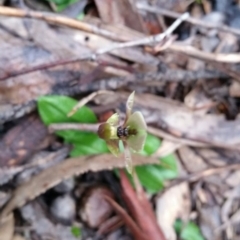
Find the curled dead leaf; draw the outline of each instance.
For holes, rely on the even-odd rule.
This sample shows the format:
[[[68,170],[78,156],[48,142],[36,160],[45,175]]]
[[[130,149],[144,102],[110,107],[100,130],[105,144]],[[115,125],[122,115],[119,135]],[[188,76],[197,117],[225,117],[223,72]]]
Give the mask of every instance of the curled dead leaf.
[[[112,192],[108,188],[101,186],[102,187],[98,186],[94,188],[90,188],[85,194],[83,198],[82,196],[81,206],[79,210],[79,214],[81,218],[89,227],[94,228],[98,228],[104,222],[109,218],[113,211],[113,209],[109,203],[104,199],[104,195],[114,199],[114,196]]]
[[[190,195],[187,183],[181,183],[176,186],[172,187],[165,192],[157,199],[156,204],[156,211],[158,223],[161,227],[164,233],[164,234],[168,240],[176,240],[176,234],[173,227],[174,224],[178,217],[184,221],[187,221],[190,213],[191,205],[190,199]]]
[[[23,206],[26,202],[31,200],[35,198],[49,189],[55,186],[63,180],[72,177],[72,176],[82,174],[89,171],[99,171],[107,169],[119,168],[123,168],[125,165],[124,158],[122,155],[118,158],[113,157],[111,154],[101,154],[103,155],[98,155],[83,157],[72,158],[65,161],[55,166],[49,168],[43,171],[39,174],[35,176],[27,182],[18,187],[15,191],[12,198],[3,210],[0,217],[1,219],[11,213],[13,209]],[[159,163],[157,159],[149,157],[138,155],[133,155],[133,166],[146,164]]]
[[[27,240],[22,236],[18,235],[14,235],[13,239],[11,240]]]
[[[12,240],[14,232],[14,217],[12,213],[7,216],[3,218],[0,224],[0,236],[2,240]]]

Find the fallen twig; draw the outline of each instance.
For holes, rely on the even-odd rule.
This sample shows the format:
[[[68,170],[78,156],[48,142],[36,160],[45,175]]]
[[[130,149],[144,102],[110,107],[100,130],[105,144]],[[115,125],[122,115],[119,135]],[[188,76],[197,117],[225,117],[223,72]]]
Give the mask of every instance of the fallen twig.
[[[13,209],[23,206],[27,202],[32,200],[49,189],[55,186],[63,180],[71,177],[75,175],[79,175],[89,171],[99,171],[108,169],[110,170],[116,168],[122,168],[125,166],[125,162],[123,160],[124,156],[121,154],[119,158],[114,157],[112,154],[99,154],[101,155],[86,156],[67,159],[63,162],[59,164],[52,167],[46,169],[37,175],[33,176],[30,180],[24,183],[16,189],[11,199],[4,208],[1,213],[0,218],[0,224],[4,217],[11,213]],[[139,155],[134,155],[132,159],[133,161],[133,166],[139,165],[150,164],[158,164],[159,160],[155,158],[150,157],[146,157]]]
[[[175,178],[164,190],[165,191],[166,191],[170,188],[175,186],[183,182],[191,182],[189,183],[200,181],[198,180],[203,179],[213,175],[220,174],[226,171],[237,170],[240,168],[240,164],[238,163],[234,164],[232,164],[220,167],[212,168],[204,170],[203,171],[190,174],[188,176],[180,177]]]
[[[52,13],[40,12],[36,11],[32,11],[20,9],[17,9],[8,7],[0,6],[0,15],[5,16],[33,18],[42,20],[52,24],[60,25],[81,30],[92,33],[98,34],[102,36],[104,36],[111,39],[118,39],[119,41],[119,36],[109,31],[100,28],[85,22],[84,22],[60,15]]]
[[[181,23],[189,17],[189,13],[185,13],[182,15],[180,15],[178,19],[168,28],[163,33],[140,39],[139,40],[131,41],[123,43],[118,43],[111,46],[107,48],[103,49],[99,49],[96,53],[97,54],[101,54],[109,52],[116,49],[130,47],[144,45],[152,44],[161,42],[164,38],[168,37]]]
[[[51,133],[56,131],[63,130],[77,130],[84,131],[97,132],[97,131],[99,124],[85,124],[69,123],[64,123],[60,124],[53,124],[49,125],[49,130]]]
[[[205,52],[191,46],[187,45],[179,44],[175,43],[170,45],[169,45],[167,49],[165,50],[171,50],[175,52],[179,52],[187,55],[193,57],[204,60],[209,61],[221,62],[228,63],[239,63],[240,61],[240,54],[238,53],[231,53],[227,54],[217,53],[213,53]]]
[[[228,32],[233,34],[240,35],[240,30],[238,29],[232,28],[225,25],[218,25],[207,22],[207,23],[202,20],[191,17],[190,17],[185,20],[185,21],[190,23],[194,25],[197,25],[205,28],[209,28],[213,29],[213,28],[217,29],[221,31]],[[137,8],[143,10],[154,13],[163,15],[169,17],[174,18],[178,18],[182,15],[180,14],[169,10],[157,8],[155,5],[154,7],[141,3],[137,3]]]
[[[82,100],[78,102],[68,114],[68,117],[72,116],[75,112],[90,101],[94,99],[97,96],[103,94],[114,94],[114,92],[105,90],[100,90],[96,92],[94,92],[88,96],[82,99],[80,99]]]
[[[88,54],[78,57],[66,60],[61,60],[51,63],[43,64],[16,72],[0,78],[0,80],[5,80],[6,78],[25,74],[36,71],[47,69],[61,65],[64,65],[77,62],[77,61],[90,60],[96,60],[97,56],[107,53],[117,49],[123,48],[143,45],[150,44],[156,44],[164,40],[164,38],[169,37],[172,32],[186,19],[189,17],[189,13],[185,13],[178,18],[166,31],[160,34],[155,35],[148,37],[142,38],[137,40],[114,44],[109,47],[100,49],[93,53]],[[5,7],[0,7],[0,15],[12,16],[19,17],[27,17],[40,19],[46,21],[50,23],[60,24],[66,26],[83,30],[88,32],[92,32],[109,38],[110,33],[105,35],[105,30],[100,29],[95,26],[79,21],[70,18],[64,17],[54,14],[37,12],[35,11],[27,11]],[[120,41],[119,37],[117,40]]]

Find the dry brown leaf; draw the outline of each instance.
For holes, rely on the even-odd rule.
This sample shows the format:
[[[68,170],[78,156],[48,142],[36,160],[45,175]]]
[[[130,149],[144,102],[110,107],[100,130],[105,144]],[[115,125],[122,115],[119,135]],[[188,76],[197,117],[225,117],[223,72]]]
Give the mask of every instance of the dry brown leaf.
[[[59,36],[44,23],[40,21],[30,21],[28,31],[25,27],[25,22],[20,19],[14,19],[14,22],[7,18],[1,18],[1,24],[18,35],[27,38],[31,37],[36,45],[31,44],[27,41],[23,41],[20,37],[15,37],[2,29],[0,31],[1,36],[0,43],[0,50],[1,54],[0,61],[1,67],[0,78],[8,77],[15,72],[41,64],[46,64],[51,62],[73,57],[74,53],[69,50],[68,41],[63,42]],[[30,111],[33,107],[33,104],[28,103],[43,94],[51,93],[51,89],[53,85],[64,81],[63,78],[73,78],[74,70],[75,67],[75,77],[80,77],[79,73],[82,69],[81,65],[85,65],[88,70],[86,63],[81,63],[78,68],[75,63],[71,73],[68,65],[68,70],[60,67],[60,68],[48,71],[37,71],[16,77],[10,77],[6,80],[0,82],[0,91],[1,95],[0,100],[0,107],[1,109],[0,120],[10,119],[14,116],[19,117],[23,115],[24,113],[18,105],[22,105],[26,104],[26,111]],[[16,27],[16,22],[22,26]],[[45,38],[42,37],[42,32],[44,32]]]
[[[237,186],[225,193],[225,197],[227,198],[222,207],[221,212],[221,219],[224,223],[230,220],[229,219],[229,218],[232,214],[232,207],[234,200],[235,199],[240,197],[240,187],[239,185]]]
[[[164,139],[161,144],[159,148],[152,156],[160,158],[160,157],[164,157],[170,154],[171,154],[184,145],[180,144],[182,143],[178,143],[174,142]]]
[[[1,213],[1,218],[7,215],[14,209],[23,206],[26,202],[31,200],[43,193],[47,190],[55,186],[63,180],[71,177],[74,175],[78,175],[90,171],[99,171],[107,169],[119,168],[123,168],[125,166],[124,157],[122,155],[118,158],[117,158],[110,154],[105,154],[101,155],[97,155],[84,157],[72,158],[65,161],[56,166],[47,169],[35,176],[29,181],[18,187],[14,193],[13,197],[8,203]],[[139,155],[133,155],[133,165],[140,165],[154,163],[159,163],[158,160],[150,157],[146,157]]]
[[[194,187],[193,191],[195,194],[195,204],[197,209],[199,220],[199,225],[201,229],[203,236],[206,240],[222,240],[222,233],[220,232],[215,231],[221,224],[220,207],[216,202],[217,197],[218,193],[214,190],[215,185],[213,184],[206,184],[204,187],[201,182],[198,182]],[[218,189],[215,188],[217,191]]]
[[[202,157],[205,162],[210,165],[219,167],[224,166],[231,163],[237,163],[240,155],[240,152],[236,151],[219,149],[204,148],[200,149],[195,148],[195,152],[198,156]]]
[[[144,108],[149,109],[147,117],[151,112],[151,116],[158,116],[158,122],[156,122],[159,128],[177,137],[191,140],[209,144],[209,145],[233,149],[239,149],[240,143],[240,118],[233,121],[227,121],[223,115],[216,115],[210,114],[202,116],[202,115],[194,112],[189,109],[181,103],[176,101],[146,94],[138,94],[135,98],[135,104]]]
[[[216,206],[202,206],[198,208],[200,224],[199,224],[203,235],[206,240],[222,240],[221,232],[213,231],[215,230],[219,227],[221,223],[220,220],[220,210],[219,206],[215,205]]]
[[[237,199],[239,199],[240,195],[240,187],[239,185],[234,188],[230,190],[225,193],[226,200],[222,206],[221,213],[221,219],[223,224],[216,230],[217,232],[219,231],[221,232],[224,228],[229,239],[235,239],[233,236],[234,232],[234,228],[233,230],[234,225],[234,221],[237,223],[239,223],[239,217],[240,215],[238,209],[237,211],[235,206],[234,208]]]
[[[185,102],[186,106],[193,110],[202,110],[202,112],[201,112],[203,115],[207,113],[207,112],[213,105],[214,104],[212,100],[208,97],[207,96],[203,89],[199,85],[199,87],[197,86],[186,95],[184,99],[184,104]]]
[[[234,235],[234,228],[233,228],[236,223],[237,225],[240,221],[240,210],[238,210],[232,214],[228,221],[224,222],[217,230],[216,228],[216,232],[220,232],[224,229],[226,228],[226,233],[228,237],[228,239],[235,239],[233,235]]]
[[[41,151],[35,154],[29,159],[28,163],[20,166],[14,167],[4,167],[0,169],[0,185],[2,185],[6,183],[13,178],[16,174],[20,173],[16,179],[18,183],[24,181],[25,181],[31,177],[31,175],[38,173],[43,169],[47,168],[64,160],[68,154],[70,150],[69,151],[69,147],[65,147],[55,152]],[[0,198],[0,206],[1,204],[1,196]]]
[[[142,52],[135,48],[119,48],[121,49],[116,49],[111,51],[111,55],[124,59],[138,63],[143,64],[147,64],[155,66],[157,66],[158,62],[159,62],[158,59],[148,53]],[[103,49],[108,47],[113,46],[118,43],[92,33],[79,32],[80,31],[76,32],[74,36],[75,40],[81,44],[82,45],[88,47],[93,50]],[[88,41],[86,42],[85,38],[88,38]],[[125,76],[126,74],[128,72],[125,72]]]
[[[106,222],[109,219],[113,212],[113,208],[112,207],[104,198],[106,195],[109,199],[110,198],[114,199],[114,195],[112,191],[109,189],[105,187],[101,186],[91,187],[82,197],[82,200],[80,204],[80,208],[78,212],[79,215],[82,221],[84,221],[90,228],[94,228],[95,229],[100,227],[102,223]]]
[[[238,52],[238,37],[230,33],[219,32],[219,37],[221,41],[219,45],[215,51],[216,53],[220,52],[225,53]]]
[[[182,183],[170,188],[165,191],[161,196],[157,198],[156,203],[156,214],[158,223],[163,231],[165,236],[169,240],[173,240],[177,239],[176,236],[175,230],[174,230],[173,226],[177,218],[179,218],[183,220],[183,221],[187,221],[189,217],[191,206],[191,202],[189,188],[187,183]]]
[[[11,167],[20,165],[37,150],[38,150],[41,144],[48,135],[47,127],[43,125],[39,118],[35,115],[32,115],[27,118],[22,119],[22,120],[19,124],[8,131],[0,141],[0,167]]]
[[[7,192],[0,191],[0,208],[2,208],[10,198],[10,194],[11,193]]]
[[[3,218],[0,224],[0,236],[1,240],[12,240],[14,232],[14,217],[12,213],[7,216]]]
[[[205,62],[201,60],[193,58],[190,57],[188,60],[187,69],[193,71],[199,71],[201,69],[205,69]]]
[[[0,40],[0,50],[1,54],[0,59],[0,91],[0,123],[13,118],[18,118],[26,113],[31,111],[35,106],[33,101],[41,95],[52,94],[63,94],[70,95],[81,90],[77,86],[79,80],[84,79],[97,67],[86,61],[79,63],[73,63],[66,65],[60,65],[59,63],[68,59],[72,59],[82,55],[84,56],[91,53],[91,49],[85,46],[80,45],[78,41],[76,41],[74,32],[66,32],[52,28],[42,21],[30,19],[21,19],[17,18],[1,17],[0,22],[3,27],[0,30],[1,39]],[[20,73],[40,65],[44,66],[40,72],[36,70],[23,75],[18,74]],[[98,72],[94,79],[98,79],[104,77],[109,76],[102,67]],[[57,66],[45,70],[46,66],[54,62]],[[102,55],[101,60],[107,59]],[[32,39],[32,41],[24,40],[26,39]],[[43,32],[45,37],[41,37]],[[79,31],[78,36],[82,33]]]
[[[144,30],[141,17],[138,13],[136,8],[135,7],[134,2],[132,5],[131,1],[127,0],[118,1],[110,0],[95,0],[95,3],[97,6],[99,14],[104,23],[120,25],[125,25],[140,32],[143,32]]]
[[[231,97],[240,97],[240,83],[236,81],[233,81],[230,86],[229,89],[229,93]]]
[[[223,150],[219,149],[197,148],[182,147],[179,151],[179,156],[181,160],[182,164],[184,168],[190,175],[185,179],[189,179],[191,181],[196,181],[203,178],[205,183],[212,183],[208,187],[214,186],[219,189],[214,194],[216,199],[220,202],[223,202],[222,197],[218,198],[218,194],[222,194],[229,186],[236,186],[239,182],[239,177],[237,172],[239,172],[239,168],[238,164],[239,154],[237,151]],[[232,172],[233,168],[236,171]]]
[[[102,0],[96,0],[94,1],[98,10],[98,12],[102,21],[105,23],[111,23],[119,25],[124,25],[124,20],[119,8],[118,9],[118,5],[117,1],[111,1],[113,0],[108,1]]]
[[[27,240],[22,236],[18,235],[14,235],[13,239],[11,240]]]
[[[195,151],[195,149],[187,147],[183,147],[178,150],[180,157],[187,171],[191,173],[198,172],[205,170],[209,167],[208,166],[207,164],[198,152]]]
[[[233,172],[228,176],[227,176],[226,180],[225,180],[227,184],[231,187],[235,187],[240,186],[240,171],[238,170],[236,170]]]

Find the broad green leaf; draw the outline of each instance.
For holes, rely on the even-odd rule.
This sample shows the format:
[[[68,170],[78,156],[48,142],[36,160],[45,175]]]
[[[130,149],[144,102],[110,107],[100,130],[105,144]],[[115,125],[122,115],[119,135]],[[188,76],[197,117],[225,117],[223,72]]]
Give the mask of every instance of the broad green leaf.
[[[146,140],[143,151],[142,150],[142,154],[147,156],[152,154],[156,152],[160,146],[161,142],[160,139],[150,134],[148,134]]]
[[[153,194],[158,192],[163,189],[164,183],[165,180],[175,178],[177,175],[177,170],[176,161],[174,155],[170,155],[168,156],[163,158],[159,160],[159,165],[153,165],[137,166],[136,169],[139,179],[141,183],[146,189],[148,192]],[[156,150],[160,147],[161,141],[156,137],[152,135],[148,134],[144,148],[142,154],[148,156],[156,152]]]
[[[180,237],[181,240],[204,240],[204,239],[198,226],[193,222],[188,222],[185,226],[184,224],[181,220],[177,220],[174,225],[175,229],[175,230]]]
[[[43,122],[47,125],[54,123],[96,123],[97,119],[94,113],[88,108],[84,106],[80,109],[71,117],[67,117],[68,112],[76,105],[77,101],[71,98],[64,96],[46,96],[38,99],[38,109]],[[93,154],[104,153],[109,152],[105,142],[99,138],[97,134],[90,132],[74,130],[62,130],[55,133],[64,139],[66,143],[74,144],[74,147],[70,154],[72,156],[88,155]]]
[[[178,176],[178,172],[176,160],[175,156],[172,154],[169,155],[160,159],[160,163],[159,165],[155,165],[158,170],[158,172],[161,176],[163,181],[164,180],[168,180],[176,178]]]
[[[97,119],[95,115],[92,110],[84,106],[76,112],[73,116],[69,117],[67,115],[72,108],[77,104],[77,101],[69,97],[65,96],[57,96],[51,95],[53,96],[44,96],[39,98],[38,101],[38,109],[41,117],[44,123],[47,125],[54,123],[65,123],[69,122],[90,123],[96,123]]]
[[[138,166],[136,167],[136,171],[138,175],[138,177],[141,183],[146,189],[148,192],[153,194],[158,192],[163,189],[163,180],[160,175],[155,165],[146,165],[144,166]]]
[[[93,154],[100,154],[109,152],[109,151],[105,142],[106,141],[101,140],[96,134],[96,138],[91,140],[92,141],[86,141],[86,144],[83,143],[79,144],[75,144],[75,145],[74,149],[70,152],[71,157],[74,157]]]
[[[174,228],[176,233],[177,233],[179,236],[181,232],[183,227],[183,222],[181,221],[183,220],[177,219],[174,224]]]
[[[204,239],[201,233],[199,228],[195,223],[191,222],[190,221],[187,225],[182,231],[180,236],[182,240],[204,240]]]
[[[81,236],[81,229],[80,228],[76,226],[72,226],[71,231],[72,235],[77,238],[80,238]]]

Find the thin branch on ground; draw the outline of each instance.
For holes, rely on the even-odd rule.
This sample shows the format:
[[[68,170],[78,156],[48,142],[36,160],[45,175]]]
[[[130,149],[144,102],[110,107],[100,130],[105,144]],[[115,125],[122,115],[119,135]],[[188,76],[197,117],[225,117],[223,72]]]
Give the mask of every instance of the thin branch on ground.
[[[119,40],[120,36],[116,35],[116,34],[106,30],[100,28],[85,22],[77,20],[67,17],[53,13],[49,13],[43,12],[34,11],[19,9],[12,8],[8,7],[0,6],[0,15],[4,16],[33,18],[34,19],[39,19],[49,23],[68,27],[77,29],[88,32],[97,34],[111,39],[118,40]]]
[[[94,132],[96,133],[98,129],[99,125],[100,124],[87,124],[71,123],[65,123],[61,124],[52,124],[48,126],[49,130],[51,133],[56,131],[63,130],[74,130],[87,131]]]
[[[181,138],[182,137],[177,137],[158,128],[153,127],[149,126],[148,127],[148,131],[149,133],[161,138],[177,143],[184,145],[188,145],[194,147],[205,147],[209,145],[203,143],[192,140]]]
[[[51,68],[57,67],[58,66],[70,64],[80,61],[79,57],[75,58],[66,60],[58,60],[54,62],[50,63],[39,64],[39,65],[31,67],[32,68],[24,68],[21,70],[14,72],[10,72],[1,77],[0,76],[0,81],[4,80],[10,77],[15,77],[21,75],[27,74],[32,72],[44,70]]]
[[[96,52],[96,55],[110,52],[111,51],[122,48],[137,46],[144,45],[155,44],[160,42],[164,40],[164,38],[169,37],[178,26],[185,20],[189,17],[189,13],[185,13],[181,15],[180,16],[177,20],[173,22],[173,24],[162,33],[148,37],[136,40],[123,43],[118,43],[106,48],[100,49]]]
[[[237,145],[225,145],[213,142],[207,142],[199,141],[196,139],[184,138],[181,136],[174,136],[174,130],[172,129],[168,129],[173,132],[168,132],[158,128],[148,126],[148,132],[154,135],[168,140],[173,142],[180,143],[184,145],[186,145],[196,147],[208,147],[210,146],[215,147],[219,147],[225,149],[235,150],[239,150],[239,146]]]
[[[195,140],[178,137],[174,136],[171,134],[164,131],[163,130],[148,126],[148,130],[147,128],[148,133],[152,134],[161,138],[167,139],[167,140],[184,145],[186,145],[198,147],[204,147],[209,146],[209,143],[204,143],[199,141],[199,142]],[[59,124],[53,124],[49,125],[49,130],[51,133],[56,131],[63,130],[71,130],[88,131],[92,132],[97,133],[98,128],[100,123],[95,124],[91,124],[71,123],[63,123]],[[240,148],[237,146],[221,146],[214,144],[211,146],[222,147],[226,149],[238,150]]]
[[[206,28],[214,29],[218,29],[218,30],[231,33],[236,35],[240,35],[240,30],[238,29],[232,28],[225,25],[220,24],[222,25],[213,24],[208,22],[202,21],[204,20],[197,19],[193,17],[190,17],[185,20],[185,21],[194,25],[197,25]],[[141,10],[146,10],[146,11],[162,15],[173,18],[178,18],[182,15],[181,14],[168,10],[151,6],[141,3],[137,3],[137,8]]]
[[[175,52],[179,52],[187,55],[191,57],[192,57],[208,61],[218,62],[229,63],[239,63],[240,61],[240,54],[238,53],[228,53],[230,54],[215,53],[205,52],[191,46],[187,45],[180,44],[176,43],[173,43],[166,48],[166,50],[171,50]]]
[[[219,174],[225,171],[227,171],[236,170],[240,168],[240,164],[238,163],[234,164],[232,164],[220,167],[212,168],[200,172],[194,173],[193,173],[185,177],[181,177],[174,179],[174,182],[168,187],[170,187],[184,181],[189,182],[195,182],[201,179],[214,175]]]
[[[103,94],[109,94],[113,95],[114,93],[115,92],[104,90],[100,90],[95,92],[94,92],[89,95],[86,97],[81,99],[73,108],[68,114],[67,116],[69,117],[71,116],[79,109],[83,106],[85,105],[92,100],[97,96]]]
[[[129,41],[124,43],[119,43],[113,44],[109,47],[100,49],[93,53],[87,54],[80,57],[73,58],[68,60],[60,60],[53,63],[43,64],[30,68],[21,70],[21,71],[10,74],[1,78],[0,80],[4,80],[9,77],[12,77],[21,75],[40,70],[43,70],[58,66],[78,62],[76,61],[91,60],[96,60],[97,56],[108,53],[114,50],[122,48],[138,46],[149,44],[158,44],[166,38],[170,36],[173,31],[186,19],[189,17],[189,13],[185,13],[178,18],[165,32],[159,34],[133,41]],[[32,11],[26,11],[4,7],[0,7],[0,15],[12,16],[21,17],[30,17],[40,19],[52,23],[65,25],[73,28],[77,25],[79,29],[92,32],[101,35],[101,29],[98,28],[98,31],[92,30],[95,26],[88,24],[85,26],[86,23],[83,23],[79,21],[69,18],[47,13],[43,13]],[[69,24],[69,22],[72,23],[72,20],[74,24]],[[76,23],[81,23],[79,25]]]
[[[144,10],[153,10],[160,11],[167,16],[170,16],[178,19],[163,33],[148,37],[139,39],[135,41],[130,41],[122,43],[117,43],[107,48],[103,48],[98,50],[94,53],[87,54],[80,57],[73,58],[68,60],[60,60],[53,63],[43,64],[16,72],[3,77],[0,80],[4,80],[10,77],[21,75],[40,70],[48,69],[54,67],[67,64],[74,63],[78,61],[88,60],[95,59],[99,55],[110,52],[117,49],[122,48],[137,46],[148,44],[158,43],[162,41],[167,37],[184,21],[189,21],[190,18],[194,23],[203,27],[214,28],[219,28],[219,26],[211,25],[204,23],[206,22],[189,17],[188,12],[182,15],[171,11],[161,9],[161,10],[150,7]],[[45,13],[34,11],[29,11],[0,6],[0,15],[6,16],[21,17],[25,17],[39,19],[45,21],[49,23],[60,25],[78,29],[88,32],[94,33],[109,38],[119,41],[122,39],[118,35],[97,27],[88,23],[83,22],[73,19],[55,14],[49,13]],[[240,54],[215,54],[207,53],[198,50],[190,46],[183,46],[176,44],[171,44],[167,46],[169,50],[170,50],[184,53],[193,57],[200,58],[205,60],[222,62],[235,63],[240,62]],[[142,5],[139,5],[139,9],[143,7]],[[240,32],[238,29],[239,34],[240,36]],[[228,28],[234,30],[234,29]]]

